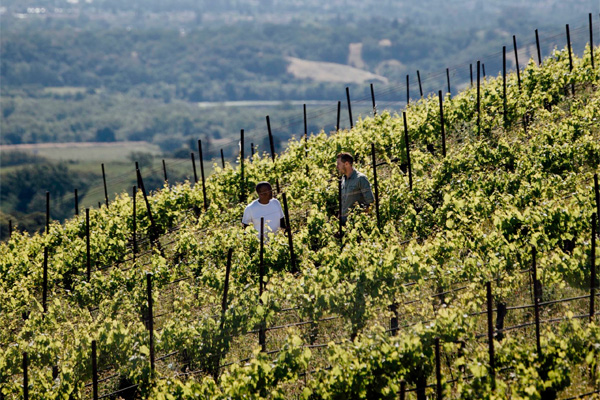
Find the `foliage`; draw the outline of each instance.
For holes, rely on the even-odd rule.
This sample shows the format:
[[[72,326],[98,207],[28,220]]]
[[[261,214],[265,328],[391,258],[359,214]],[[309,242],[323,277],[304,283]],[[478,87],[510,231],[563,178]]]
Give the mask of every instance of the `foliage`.
[[[572,386],[593,383],[583,371],[596,368],[600,337],[596,323],[578,322],[577,317],[588,317],[587,303],[552,303],[562,297],[589,295],[591,214],[595,209],[592,178],[600,164],[598,73],[588,68],[589,54],[575,61],[575,73],[569,73],[568,59],[561,50],[541,67],[529,64],[519,92],[515,76],[509,76],[510,114],[501,115],[500,78],[485,82],[481,131],[477,132],[472,89],[445,101],[448,155],[444,158],[438,150],[436,98],[423,99],[407,108],[408,133],[411,144],[413,191],[403,168],[405,147],[402,118],[387,112],[357,122],[355,129],[327,137],[325,132],[294,142],[273,161],[263,153],[244,161],[244,183],[238,165],[217,166],[205,185],[209,205],[204,211],[202,185],[167,185],[147,198],[152,220],[144,201],[137,196],[135,220],[137,253],[133,256],[133,212],[131,195],[123,193],[110,206],[90,212],[90,252],[91,276],[88,280],[85,217],[52,224],[47,235],[18,233],[0,245],[0,349],[0,383],[4,396],[18,396],[21,390],[20,365],[23,351],[31,353],[31,398],[81,397],[90,378],[89,361],[91,340],[98,340],[100,364],[135,385],[141,398],[289,398],[322,399],[395,398],[404,380],[422,399],[434,378],[436,338],[444,354],[442,388],[462,398],[554,398]],[[560,324],[544,323],[539,353],[533,335],[524,330],[508,330],[496,338],[496,382],[490,380],[483,321],[479,316],[486,305],[484,282],[492,282],[495,304],[511,304],[528,298],[533,245],[537,250],[536,267],[547,301],[542,310],[549,318],[564,317]],[[294,248],[300,272],[291,274],[289,241],[279,232],[264,245],[265,276],[260,277],[260,244],[252,228],[243,229],[239,222],[248,198],[240,201],[241,190],[251,196],[254,181],[279,181],[288,199]],[[339,238],[336,213],[338,185],[334,170],[335,154],[345,149],[356,155],[356,167],[374,181],[370,157],[371,143],[375,144],[378,167],[380,225],[371,212],[353,211]],[[151,275],[155,330],[156,371],[150,371],[146,273]],[[268,345],[275,355],[260,351],[254,336],[265,326],[270,327]],[[48,248],[47,270],[49,297],[43,314],[44,248]],[[402,318],[396,336],[385,331],[395,308]],[[529,313],[510,312],[513,323],[531,323]],[[224,269],[229,249],[233,249],[229,280]],[[528,114],[527,129],[522,129],[522,114]],[[576,95],[563,93],[573,82]],[[58,366],[58,376],[52,377],[52,366]],[[260,278],[267,289],[259,293]],[[158,241],[148,240],[158,232]],[[449,372],[457,377],[449,383]]]
[[[89,179],[91,174],[72,172],[67,163],[47,161],[21,167],[2,174],[0,197],[3,213],[11,213],[19,222],[21,229],[26,229],[33,232],[45,226],[46,202],[46,192],[51,193],[51,219],[62,220],[73,214],[73,205],[63,201],[64,196],[72,192],[74,188],[78,189],[79,198],[83,198],[87,192]],[[43,219],[44,223],[37,223],[36,219]]]

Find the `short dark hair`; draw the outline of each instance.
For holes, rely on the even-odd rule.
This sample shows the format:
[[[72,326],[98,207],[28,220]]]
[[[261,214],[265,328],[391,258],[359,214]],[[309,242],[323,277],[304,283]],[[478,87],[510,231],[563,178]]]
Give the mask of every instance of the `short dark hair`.
[[[259,192],[259,191],[262,187],[266,187],[265,186],[269,188],[269,190],[272,190],[272,187],[270,183],[266,181],[262,181],[258,183],[257,182],[255,189],[258,194]]]
[[[338,154],[336,158],[337,158],[341,159],[342,162],[348,162],[352,165],[354,160],[353,156],[350,153],[346,152],[342,152]]]

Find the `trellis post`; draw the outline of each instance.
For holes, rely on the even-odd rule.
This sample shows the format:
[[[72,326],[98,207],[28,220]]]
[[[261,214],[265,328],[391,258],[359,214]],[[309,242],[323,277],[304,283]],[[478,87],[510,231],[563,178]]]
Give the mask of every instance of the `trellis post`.
[[[86,263],[87,281],[89,282],[91,279],[91,260],[90,237],[90,212],[89,208],[86,208]]]
[[[589,27],[590,45],[591,65],[593,71],[595,68],[594,53],[593,34],[592,15],[592,13],[589,13]]]
[[[44,252],[43,275],[43,294],[42,298],[43,308],[44,315],[47,311],[47,303],[48,281],[48,247],[44,247]]]
[[[537,266],[536,264],[537,250],[535,246],[532,246],[532,262],[533,284],[534,302],[535,322],[536,344],[537,352],[540,357],[541,355],[540,330],[539,303],[540,293],[540,284],[537,278]]]
[[[592,322],[595,314],[595,302],[596,280],[596,267],[595,263],[596,253],[596,236],[597,218],[597,214],[593,212],[592,216],[591,243],[591,248],[590,281],[590,322]]]
[[[507,92],[506,77],[507,73],[506,68],[506,46],[503,46],[503,59],[502,63],[503,67],[502,73],[503,83],[503,118],[504,126],[505,130],[508,126],[507,97]]]
[[[309,174],[308,159],[307,134],[308,131],[307,124],[306,104],[303,104],[303,110],[304,130],[304,138],[305,158],[305,162],[306,172],[307,176]]]
[[[97,359],[97,345],[96,340],[92,340],[92,376],[93,380],[92,384],[93,388],[93,400],[98,400],[98,382]]]
[[[203,155],[202,144],[201,140],[198,140],[199,155],[199,159],[201,171],[202,184],[203,198],[205,212],[208,207],[207,197],[206,193],[205,176],[203,164]]]
[[[476,75],[477,81],[477,98],[476,102],[477,112],[477,130],[479,136],[481,133],[481,120],[480,93],[480,72],[481,64],[479,60],[477,62],[477,77]]]
[[[411,192],[413,187],[412,178],[412,171],[410,155],[410,145],[409,140],[407,123],[406,112],[403,112],[403,117],[404,129],[405,139],[406,151],[408,167],[409,183],[409,189]]]
[[[488,343],[489,365],[489,372],[491,380],[492,385],[492,389],[495,389],[495,364],[494,341],[493,311],[493,302],[492,297],[491,282],[487,282],[486,285],[487,312],[488,336]]]
[[[46,230],[45,232],[47,236],[49,234],[50,216],[50,192],[48,191],[46,191]]]
[[[353,120],[352,113],[350,96],[349,87],[346,87],[346,93],[348,109],[350,125],[350,128],[353,129]]]
[[[542,61],[541,57],[540,44],[538,30],[539,29],[535,29],[536,46],[537,52],[538,62],[538,66],[541,66]]]
[[[518,84],[519,92],[521,89],[521,83],[520,70],[518,56],[518,50],[517,46],[516,37],[517,36],[513,35],[513,45],[515,58]]]
[[[244,129],[241,129],[240,136],[240,169],[241,173],[240,178],[240,202],[244,202],[246,198],[245,189],[244,165]]]
[[[78,189],[74,189],[74,191],[75,215],[78,216],[79,214],[79,210],[78,193]]]
[[[572,75],[573,69],[572,48],[571,46],[570,33],[569,24],[566,24],[566,32],[567,44],[569,59],[569,66],[570,72]],[[575,86],[574,82],[571,82],[572,95],[576,94],[575,93]]]
[[[152,273],[146,273],[147,292],[148,312],[148,316],[147,325],[149,333],[150,359],[150,364],[152,373],[154,373],[155,367],[154,341],[154,334],[153,311],[152,286]]]
[[[376,164],[375,145],[374,143],[371,143],[372,165],[374,177],[375,200],[376,211],[377,225],[380,230],[381,228],[381,222],[379,208],[379,202],[378,185]]]
[[[105,202],[107,208],[109,205],[107,188],[105,170],[104,163],[101,164],[102,169],[103,183],[104,186]]]
[[[373,115],[376,116],[377,114],[376,104],[375,100],[374,87],[372,83],[370,85],[371,97],[372,101]]]
[[[341,107],[341,101],[338,101],[337,106],[337,116],[336,129],[336,133],[339,132],[340,128]]]
[[[443,91],[439,90],[438,95],[439,99],[440,117],[441,134],[442,142],[442,153],[443,157],[446,157],[446,144],[445,129],[445,125],[443,109],[443,103],[442,92]]]
[[[260,242],[259,265],[259,304],[263,307],[263,301],[262,297],[264,290],[264,278],[265,274],[264,267],[264,217],[261,217],[260,234]],[[264,316],[260,323],[259,334],[259,343],[262,352],[266,352],[266,329]]]
[[[287,233],[291,259],[292,269],[291,268],[292,273],[298,273],[297,261],[295,255],[293,244],[291,225],[288,206],[286,193],[282,193],[282,198],[284,205],[284,214],[286,222],[287,228]]]
[[[28,400],[29,398],[29,389],[28,368],[28,353],[24,351],[23,356],[22,362],[23,376],[23,396],[24,400]]]
[[[164,159],[162,159],[163,172],[164,178],[164,183],[167,184],[168,184],[168,178],[167,173],[166,164]]]
[[[437,400],[443,400],[443,392],[441,372],[441,362],[440,341],[439,337],[435,337],[435,359],[436,381],[436,396]]]
[[[406,75],[406,88],[407,106],[408,106],[410,102],[410,98],[409,81],[409,75]]]

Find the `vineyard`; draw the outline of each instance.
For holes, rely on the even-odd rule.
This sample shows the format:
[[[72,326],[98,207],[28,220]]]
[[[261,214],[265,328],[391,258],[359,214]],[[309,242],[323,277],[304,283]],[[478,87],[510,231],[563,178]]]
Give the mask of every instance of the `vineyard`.
[[[358,121],[352,129],[301,137],[280,154],[240,155],[236,164],[214,165],[214,173],[200,182],[168,185],[153,193],[145,192],[142,171],[138,169],[138,185],[100,209],[88,210],[62,224],[52,222],[45,233],[32,235],[15,231],[0,249],[0,398],[55,399],[231,399],[413,399],[439,398],[484,399],[570,399],[597,396],[600,391],[600,328],[595,310],[599,203],[597,174],[600,170],[600,58],[598,49],[588,47],[581,59],[559,49],[541,65],[532,61],[520,73],[488,78],[457,95],[433,96],[411,103],[400,114],[384,111]],[[254,196],[254,184],[265,179],[274,184],[291,229],[261,243],[252,227],[244,229],[240,222],[244,208]],[[378,199],[369,212],[355,209],[343,227],[338,220],[339,178],[335,171],[336,154],[343,150],[355,155],[357,169],[368,176]]]

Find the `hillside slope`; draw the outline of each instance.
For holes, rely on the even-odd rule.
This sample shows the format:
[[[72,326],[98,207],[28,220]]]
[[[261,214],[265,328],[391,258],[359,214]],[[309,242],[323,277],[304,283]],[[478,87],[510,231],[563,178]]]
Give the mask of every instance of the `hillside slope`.
[[[558,51],[540,67],[531,62],[520,76],[508,75],[506,100],[503,95],[502,77],[486,80],[481,89],[481,112],[476,111],[476,88],[443,100],[446,157],[443,153],[438,98],[432,97],[410,105],[405,111],[411,162],[408,166],[403,116],[387,112],[358,122],[354,128],[328,137],[325,132],[291,144],[273,163],[267,153],[217,171],[206,181],[207,206],[205,210],[202,184],[167,186],[144,201],[139,190],[134,204],[126,192],[107,208],[89,211],[89,237],[85,214],[62,225],[52,224],[47,235],[16,234],[0,247],[0,388],[6,398],[18,398],[23,390],[23,365],[28,364],[29,395],[33,398],[92,398],[92,341],[96,343],[100,394],[134,398],[311,398],[397,398],[401,390],[421,400],[436,390],[452,398],[564,398],[598,390],[597,360],[600,352],[600,329],[589,308],[591,265],[600,261],[592,246],[592,215],[598,208],[593,179],[600,167],[600,108],[598,57],[592,70],[588,51],[570,70],[567,51]],[[288,204],[293,236],[293,258],[288,237],[280,233],[264,245],[264,264],[256,235],[240,227],[241,214],[256,181],[278,182]],[[379,225],[374,211],[353,213],[339,238],[337,177],[334,172],[335,155],[342,150],[354,153],[358,166],[374,183],[373,156],[376,160],[379,201]],[[490,364],[488,330],[496,331]],[[485,314],[488,308],[495,316],[490,326]],[[536,295],[532,296],[531,278],[537,278]],[[536,336],[534,310],[541,325]]]

